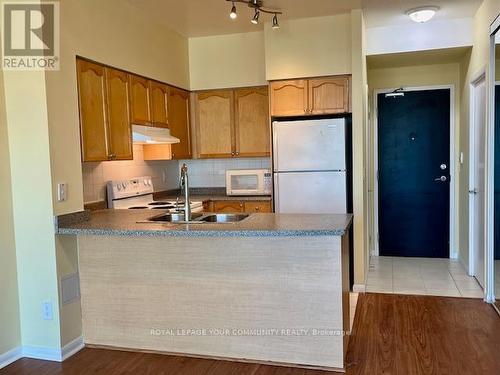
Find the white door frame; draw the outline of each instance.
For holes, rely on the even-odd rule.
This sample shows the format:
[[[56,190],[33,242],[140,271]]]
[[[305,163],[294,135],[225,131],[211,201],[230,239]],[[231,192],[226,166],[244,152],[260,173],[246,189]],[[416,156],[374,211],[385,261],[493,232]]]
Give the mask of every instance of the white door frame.
[[[404,87],[403,92],[420,91],[426,91],[440,89],[450,89],[450,164],[449,168],[450,176],[450,207],[449,224],[450,228],[449,232],[450,236],[449,241],[450,246],[449,251],[449,255],[451,259],[455,259],[459,256],[456,247],[456,236],[455,232],[456,214],[455,196],[456,186],[455,170],[457,165],[455,151],[455,129],[456,125],[455,112],[455,85],[437,85],[433,86]],[[387,89],[378,89],[374,90],[374,100],[373,130],[374,134],[373,151],[374,187],[373,199],[374,203],[373,216],[374,249],[372,251],[372,255],[379,256],[379,202],[378,195],[379,191],[378,168],[378,95],[393,92],[396,88],[389,88]]]
[[[485,88],[488,92],[487,86],[488,84],[486,72],[486,68],[484,66],[479,72],[475,74],[469,83],[469,158],[468,205],[469,209],[468,222],[469,241],[468,242],[469,251],[468,274],[471,276],[475,276],[475,257],[476,253],[475,244],[475,229],[473,217],[475,213],[475,206],[476,200],[471,197],[470,191],[476,188],[475,174],[476,166],[475,147],[476,149],[475,136],[476,127],[475,120],[475,88],[478,83],[484,80],[485,84]],[[487,112],[485,112],[485,151],[487,147],[487,124],[488,118]],[[484,289],[486,289],[487,280],[486,267],[486,254],[484,254],[485,263],[484,278]],[[487,187],[485,182],[485,215],[487,215],[487,196]],[[487,223],[485,219],[485,228],[486,230]],[[487,170],[485,170],[485,177],[487,174]],[[487,98],[488,94],[486,91],[486,98]],[[486,237],[484,242],[486,246]]]
[[[491,303],[495,302],[494,283],[495,285],[494,276],[494,198],[495,138],[495,46],[495,36],[500,28],[500,16],[497,17],[490,26],[490,39],[489,66],[487,74],[487,121],[486,144],[486,233],[485,276],[485,300]]]

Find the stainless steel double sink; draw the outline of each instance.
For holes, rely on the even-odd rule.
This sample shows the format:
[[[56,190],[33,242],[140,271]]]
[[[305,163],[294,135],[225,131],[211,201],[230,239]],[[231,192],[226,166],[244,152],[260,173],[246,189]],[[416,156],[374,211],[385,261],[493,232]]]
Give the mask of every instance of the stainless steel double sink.
[[[165,222],[169,223],[186,224],[192,224],[215,223],[232,223],[239,222],[249,217],[249,214],[214,214],[192,213],[190,221],[186,221],[184,213],[169,213],[165,214],[162,214],[152,217],[145,222],[154,223],[160,223]]]

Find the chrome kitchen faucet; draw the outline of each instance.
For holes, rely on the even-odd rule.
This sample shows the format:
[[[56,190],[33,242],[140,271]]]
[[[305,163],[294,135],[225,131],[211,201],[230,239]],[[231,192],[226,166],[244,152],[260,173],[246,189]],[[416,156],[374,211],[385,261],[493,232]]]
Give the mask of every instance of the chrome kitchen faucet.
[[[189,187],[188,168],[186,164],[184,163],[181,168],[180,184],[181,190],[184,189],[184,194],[185,202],[184,206],[185,220],[187,222],[191,221],[191,215],[190,196]]]

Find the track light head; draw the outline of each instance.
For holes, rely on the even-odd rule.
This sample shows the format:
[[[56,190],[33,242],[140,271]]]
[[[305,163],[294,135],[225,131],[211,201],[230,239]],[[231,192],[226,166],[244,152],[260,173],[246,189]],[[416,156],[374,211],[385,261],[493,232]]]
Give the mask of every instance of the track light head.
[[[236,7],[233,1],[231,10],[230,14],[230,18],[234,20],[235,19],[237,18],[237,12]]]
[[[260,23],[259,22],[260,11],[257,9],[256,8],[254,16],[251,21],[251,23],[256,24]]]
[[[275,29],[279,29],[280,27],[278,21],[277,14],[274,14],[272,21],[272,28]]]

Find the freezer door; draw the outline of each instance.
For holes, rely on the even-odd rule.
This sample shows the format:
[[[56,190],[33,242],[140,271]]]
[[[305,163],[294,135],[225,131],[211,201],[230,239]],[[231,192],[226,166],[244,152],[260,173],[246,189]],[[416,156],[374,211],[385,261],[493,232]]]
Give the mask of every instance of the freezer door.
[[[275,207],[276,213],[290,213],[333,214],[331,213],[343,214],[347,213],[346,176],[346,172],[302,172],[294,173],[274,173],[275,182],[274,193]]]
[[[301,171],[327,171],[346,170],[345,139],[345,118],[337,119],[273,122],[273,148],[274,172]]]

